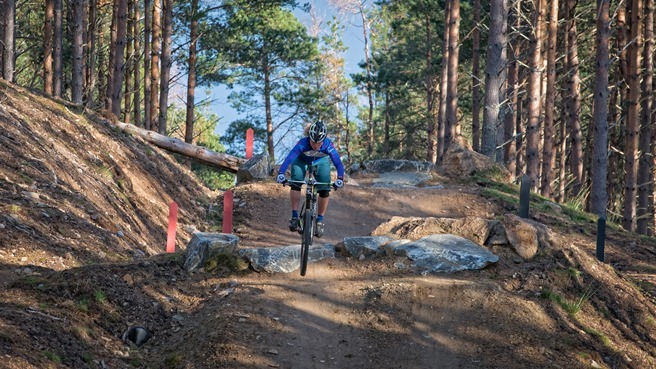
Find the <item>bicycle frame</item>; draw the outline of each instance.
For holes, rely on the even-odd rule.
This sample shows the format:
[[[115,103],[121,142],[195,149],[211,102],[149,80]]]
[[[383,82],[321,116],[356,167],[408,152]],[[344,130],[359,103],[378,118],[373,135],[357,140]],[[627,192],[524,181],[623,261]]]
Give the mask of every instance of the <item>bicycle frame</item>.
[[[306,189],[306,193],[305,200],[299,213],[301,226],[297,229],[302,239],[300,261],[300,271],[301,277],[305,275],[307,267],[309,249],[312,244],[316,230],[317,208],[318,204],[317,197],[317,186],[332,185],[332,183],[316,182],[315,176],[317,167],[311,164],[306,172],[306,180],[302,181],[294,181],[290,180],[287,182],[299,185],[305,185]]]

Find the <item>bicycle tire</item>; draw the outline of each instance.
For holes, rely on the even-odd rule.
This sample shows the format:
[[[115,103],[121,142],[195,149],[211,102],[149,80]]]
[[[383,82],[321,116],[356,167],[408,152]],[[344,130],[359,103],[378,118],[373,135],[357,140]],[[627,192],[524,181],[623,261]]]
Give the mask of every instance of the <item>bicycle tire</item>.
[[[303,214],[303,222],[304,220],[302,243],[301,247],[300,264],[300,275],[305,276],[307,268],[309,253],[309,249],[312,244],[313,232],[314,225],[312,220],[314,215],[310,209],[306,209],[306,210]]]

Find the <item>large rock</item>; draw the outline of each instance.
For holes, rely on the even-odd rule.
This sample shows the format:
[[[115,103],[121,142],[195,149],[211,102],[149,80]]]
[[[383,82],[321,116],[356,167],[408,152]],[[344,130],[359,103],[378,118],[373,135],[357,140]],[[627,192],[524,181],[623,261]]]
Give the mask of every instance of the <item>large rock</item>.
[[[348,237],[344,238],[343,244],[349,255],[358,258],[362,257],[371,259],[385,254],[385,245],[392,241],[392,238],[385,236],[376,237],[368,236],[364,236],[362,237]]]
[[[405,256],[414,261],[417,268],[423,273],[450,273],[465,270],[478,270],[498,261],[498,257],[488,250],[481,246],[469,240],[458,236],[445,234],[427,236],[416,241],[403,244],[396,247],[391,250],[395,256]]]
[[[264,270],[270,273],[279,273],[277,272],[287,273],[292,272],[300,267],[300,255],[301,245],[292,245],[290,246],[277,247],[255,248],[243,249],[239,250],[239,255],[249,261],[252,267],[256,270]],[[321,246],[314,246],[310,247],[308,257],[308,262],[311,263],[327,258],[335,258],[335,249],[334,245],[328,244]]]
[[[511,175],[505,168],[499,165],[486,156],[471,150],[459,144],[454,142],[449,147],[444,156],[441,168],[447,176],[458,178],[464,178],[469,177],[475,173],[487,172],[493,169],[498,170],[505,178],[510,179]]]
[[[391,236],[397,238],[416,240],[429,235],[436,234],[455,234],[482,245],[486,243],[492,229],[498,221],[494,220],[489,220],[478,217],[450,218],[442,218],[428,217],[424,218],[414,217],[398,217],[394,216],[389,221],[378,226],[372,233],[373,236]]]
[[[186,249],[186,256],[184,265],[184,269],[188,271],[192,271],[203,266],[205,262],[220,254],[232,254],[236,253],[239,237],[230,234],[216,233],[199,233],[194,234]]]
[[[272,169],[268,153],[266,151],[262,153],[254,156],[239,167],[237,174],[237,183],[242,183],[255,180],[262,180],[268,178]]]
[[[379,160],[368,161],[363,163],[363,169],[369,172],[377,173],[400,172],[406,172],[429,173],[434,167],[433,163],[404,160],[383,159]]]
[[[535,256],[538,250],[538,231],[536,227],[528,221],[513,214],[506,214],[503,219],[503,223],[508,241],[517,253],[521,257],[525,260],[530,260]]]

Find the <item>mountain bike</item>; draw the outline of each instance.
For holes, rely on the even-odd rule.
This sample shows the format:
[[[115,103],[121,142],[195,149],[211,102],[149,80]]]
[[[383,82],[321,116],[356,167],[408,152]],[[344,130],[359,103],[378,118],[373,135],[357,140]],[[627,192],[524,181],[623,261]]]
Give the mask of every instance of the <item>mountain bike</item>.
[[[309,249],[313,242],[313,239],[316,232],[317,208],[317,200],[318,192],[317,187],[326,186],[326,185],[335,187],[333,182],[320,182],[316,181],[315,176],[317,168],[316,165],[309,165],[305,176],[306,180],[302,181],[287,180],[284,184],[295,184],[301,186],[305,185],[306,189],[306,193],[305,200],[302,204],[299,214],[299,226],[297,230],[301,236],[300,272],[300,276],[305,276],[308,262]]]

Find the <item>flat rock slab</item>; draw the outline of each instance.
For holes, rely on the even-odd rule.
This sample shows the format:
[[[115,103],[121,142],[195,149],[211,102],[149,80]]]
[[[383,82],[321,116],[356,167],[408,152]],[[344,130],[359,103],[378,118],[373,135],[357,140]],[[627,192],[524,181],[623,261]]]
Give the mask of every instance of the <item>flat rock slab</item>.
[[[258,271],[264,270],[270,273],[288,273],[292,272],[300,267],[300,257],[301,245],[289,245],[291,246],[239,249],[239,255],[248,260],[253,268]],[[313,246],[309,248],[308,263],[316,262],[323,259],[335,257],[335,246],[331,244],[326,244],[321,246]]]
[[[446,234],[440,234],[427,236],[413,242],[409,242],[398,246],[392,249],[393,254],[397,256],[406,256],[413,261],[418,269],[424,274],[431,272],[434,273],[450,273],[465,270],[478,270],[498,261],[498,257],[487,249],[473,242],[462,237]]]
[[[414,187],[428,180],[432,179],[431,173],[409,172],[388,172],[379,174],[378,178],[373,179],[373,183],[372,187],[383,187],[387,188],[408,187]]]
[[[193,236],[186,248],[186,254],[184,268],[187,271],[192,271],[203,266],[206,261],[219,254],[232,254],[236,252],[238,245],[239,237],[230,234],[218,233],[208,233],[197,232]]]

